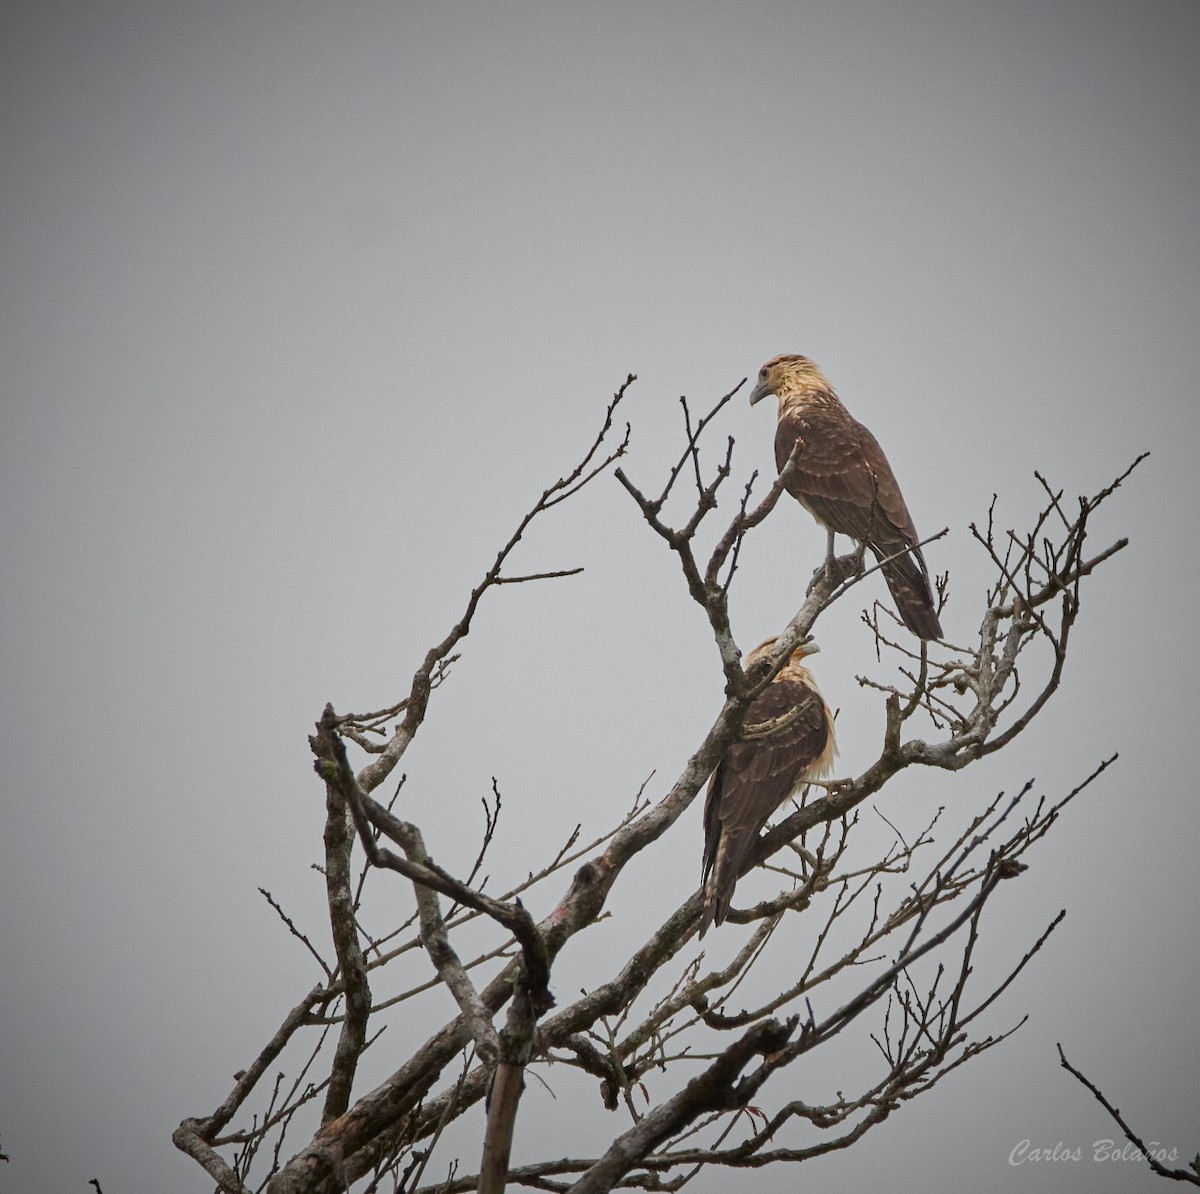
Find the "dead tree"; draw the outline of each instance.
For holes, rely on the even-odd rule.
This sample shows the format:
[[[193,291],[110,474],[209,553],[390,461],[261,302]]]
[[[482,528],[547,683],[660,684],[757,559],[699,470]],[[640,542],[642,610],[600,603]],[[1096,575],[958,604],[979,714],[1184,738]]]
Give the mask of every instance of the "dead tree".
[[[903,1104],[1010,1035],[982,1033],[978,1021],[1048,940],[1063,914],[1054,917],[997,984],[980,989],[972,974],[988,906],[1073,798],[1117,758],[1106,759],[1073,790],[1051,800],[1024,789],[975,801],[975,813],[953,828],[937,816],[910,841],[899,836],[883,854],[857,849],[858,810],[869,800],[886,816],[885,784],[909,767],[957,771],[1013,743],[1046,705],[1060,684],[1085,582],[1126,540],[1089,555],[1084,545],[1095,514],[1142,458],[1101,492],[1072,504],[1038,475],[1046,503],[1031,528],[1021,533],[997,529],[994,506],[971,532],[995,577],[971,642],[916,648],[888,610],[869,613],[882,673],[859,682],[880,692],[887,716],[878,755],[869,766],[795,802],[761,837],[746,867],[765,865],[782,880],[774,897],[730,910],[728,931],[743,934],[732,962],[714,967],[694,946],[701,896],[658,910],[654,930],[629,928],[629,958],[604,980],[559,1006],[550,990],[555,963],[566,942],[596,924],[629,862],[643,851],[684,848],[672,828],[740,732],[747,707],[826,610],[865,576],[857,554],[821,569],[770,656],[746,668],[727,605],[743,544],[781,497],[782,477],[754,501],[755,477],[744,484],[733,519],[709,532],[719,492],[733,474],[733,439],[706,470],[699,444],[733,393],[696,421],[683,403],[685,444],[657,494],[650,495],[618,468],[616,476],[648,527],[678,559],[688,591],[706,616],[725,679],[725,703],[667,790],[653,801],[638,791],[621,823],[584,844],[576,831],[553,857],[531,863],[528,878],[499,895],[486,894],[480,876],[501,807],[496,789],[475,866],[461,878],[430,858],[421,830],[378,799],[435,705],[481,602],[498,586],[555,579],[577,570],[523,574],[509,570],[514,550],[537,518],[611,470],[630,441],[613,422],[632,375],[609,402],[600,432],[575,468],[544,491],[501,549],[447,635],[426,652],[403,699],[372,713],[323,712],[310,742],[325,797],[324,869],[332,954],[271,902],[320,972],[212,1113],[182,1121],[173,1138],[227,1194],[301,1194],[339,1190],[494,1191],[511,1184],[545,1191],[676,1190],[704,1166],[746,1169],[799,1161],[851,1145]],[[620,1116],[601,1150],[510,1163],[509,1151],[525,1079],[553,1068],[586,1076],[602,1106]],[[797,1098],[797,1061],[853,1028],[879,1057],[879,1078],[856,1093],[816,1106]],[[423,1041],[401,1040],[404,1003],[439,983],[453,995],[459,1013]],[[732,998],[784,938],[794,958],[787,984],[736,1010]],[[412,890],[416,910],[408,920],[368,931],[364,892],[380,883]],[[473,1155],[444,1159],[436,1150],[450,1126],[483,1100],[489,1110]],[[388,1077],[364,1090],[358,1067],[370,1049],[386,1052]],[[461,953],[468,926],[488,947]],[[552,910],[535,920],[532,904]]]

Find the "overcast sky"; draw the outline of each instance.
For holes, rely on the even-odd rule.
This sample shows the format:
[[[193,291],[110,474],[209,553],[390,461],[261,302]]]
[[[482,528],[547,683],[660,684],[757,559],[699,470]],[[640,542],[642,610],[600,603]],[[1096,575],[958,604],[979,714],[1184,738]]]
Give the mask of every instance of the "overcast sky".
[[[907,776],[883,808],[909,830],[938,802],[967,812],[1031,779],[1056,798],[1116,749],[1121,761],[1070,810],[989,911],[995,964],[1012,964],[1062,906],[1067,922],[994,1012],[989,1031],[1030,1023],[842,1155],[754,1176],[754,1189],[863,1188],[886,1174],[906,1189],[1115,1192],[1160,1188],[1142,1165],[1089,1159],[1114,1125],[1057,1063],[1058,1040],[1146,1137],[1189,1157],[1200,1151],[1197,800],[1190,758],[1198,721],[1195,551],[1200,343],[1200,6],[1190,0],[635,4],[10,3],[0,33],[3,406],[0,451],[4,823],[0,841],[0,1190],[24,1193],[202,1191],[212,1185],[169,1141],[181,1118],[208,1113],[317,974],[256,891],[265,886],[319,936],[322,801],[305,740],[324,703],[359,711],[397,701],[524,510],[592,438],[606,398],[631,371],[629,474],[650,487],[679,446],[679,394],[702,408],[780,351],[810,354],[886,447],[922,534],[950,527],[929,558],[953,576],[947,635],[964,642],[978,626],[983,577],[966,528],[999,493],[998,522],[1020,528],[1039,502],[1035,468],[1072,495],[1099,490],[1145,449],[1152,455],[1098,517],[1089,542],[1132,541],[1090,584],[1062,692],[1026,737],[987,765],[952,777]],[[583,576],[493,594],[408,760],[408,808],[448,866],[467,856],[493,774],[505,792],[509,874],[534,868],[578,820],[593,834],[615,822],[646,775],[662,795],[721,704],[719,660],[675,567],[608,477],[527,536],[520,571],[585,566]],[[747,648],[787,623],[825,544],[807,514],[788,503],[749,546],[734,597],[735,633]],[[881,703],[853,681],[873,660],[857,615],[880,586],[823,617],[814,671],[840,715],[841,772],[861,771],[878,745]],[[699,882],[698,804],[629,887],[654,922]],[[737,399],[716,432],[736,437],[738,481],[772,466],[773,411]],[[518,1154],[571,1152],[570,1115],[542,1093],[518,1131]],[[1084,1148],[1078,1163],[1009,1165],[1020,1140]],[[608,949],[640,943],[643,923],[614,917]],[[555,984],[578,989],[587,959],[564,954]]]

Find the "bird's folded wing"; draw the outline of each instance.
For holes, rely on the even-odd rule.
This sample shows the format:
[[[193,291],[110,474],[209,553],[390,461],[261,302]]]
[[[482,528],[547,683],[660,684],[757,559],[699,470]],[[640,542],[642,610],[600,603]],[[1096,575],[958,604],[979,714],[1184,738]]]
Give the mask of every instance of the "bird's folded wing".
[[[776,458],[779,469],[787,462],[798,439],[802,441],[787,488],[826,528],[857,540],[899,550],[917,541],[915,527],[887,458],[872,433],[845,412],[827,408],[809,412],[783,412],[777,425]]]

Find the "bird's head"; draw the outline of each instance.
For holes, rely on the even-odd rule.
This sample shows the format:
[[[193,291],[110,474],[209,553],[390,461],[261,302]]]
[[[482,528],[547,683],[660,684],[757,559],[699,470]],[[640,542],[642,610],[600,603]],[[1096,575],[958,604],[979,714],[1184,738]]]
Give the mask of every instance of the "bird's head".
[[[758,374],[756,385],[750,396],[751,406],[770,394],[781,396],[806,390],[820,390],[827,391],[832,389],[828,380],[814,362],[800,354],[784,354],[772,358],[763,365]]]
[[[800,663],[805,657],[818,653],[820,648],[816,641],[810,638],[802,641],[796,645],[791,654],[790,662]],[[775,647],[778,638],[773,636],[765,640],[753,649],[747,658],[748,665]]]

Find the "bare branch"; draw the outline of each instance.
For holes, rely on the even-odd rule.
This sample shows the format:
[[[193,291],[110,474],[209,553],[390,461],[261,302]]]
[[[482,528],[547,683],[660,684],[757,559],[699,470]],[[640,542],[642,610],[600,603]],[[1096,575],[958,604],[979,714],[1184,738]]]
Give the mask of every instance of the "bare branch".
[[[345,1015],[337,1045],[321,1122],[328,1123],[342,1115],[348,1107],[359,1056],[364,1048],[371,1003],[371,993],[357,928],[351,884],[350,863],[354,832],[344,797],[335,784],[326,784],[325,869],[328,907],[333,938],[344,986]]]
[[[498,585],[526,583],[532,581],[565,577],[581,574],[585,570],[581,567],[576,567],[571,569],[561,570],[514,576],[501,576],[496,578],[495,584]]]
[[[631,431],[627,424],[623,440],[599,463],[591,465],[611,429],[614,411],[636,378],[631,373],[608,404],[601,429],[583,457],[571,472],[548,487],[521,520],[481,581],[471,592],[464,613],[443,639],[428,651],[413,677],[409,695],[402,702],[404,717],[379,757],[359,774],[358,781],[364,792],[370,792],[391,772],[405,752],[424,719],[437,671],[469,631],[479,602],[487,591],[501,582],[503,567],[530,525],[540,514],[577,493],[626,452]]]
[[[1127,1123],[1117,1108],[1112,1105],[1097,1086],[1082,1073],[1068,1062],[1061,1044],[1057,1044],[1061,1065],[1091,1092],[1117,1124],[1126,1138],[1146,1161],[1154,1173],[1162,1177],[1200,1185],[1200,1154],[1191,1162],[1189,1170],[1169,1169],[1162,1164],[1157,1153],[1146,1145]]]
[[[518,901],[512,905],[488,897],[454,878],[435,864],[425,851],[419,832],[412,826],[400,821],[362,791],[350,768],[344,745],[335,728],[339,719],[328,705],[315,735],[309,740],[317,760],[315,769],[346,803],[358,829],[359,839],[373,865],[396,871],[423,887],[443,894],[496,920],[516,936],[524,953],[526,975],[535,1003],[543,1009],[554,1005],[548,989],[549,960],[545,945],[531,918]],[[403,859],[378,843],[370,830],[372,825],[406,851]]]
[[[285,912],[269,891],[260,886],[258,889],[286,926],[291,934],[301,942],[318,963],[328,980],[333,981],[333,972],[312,944],[308,937],[298,929],[294,922]]]

